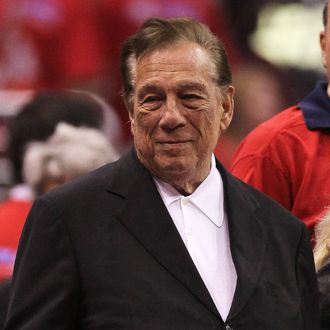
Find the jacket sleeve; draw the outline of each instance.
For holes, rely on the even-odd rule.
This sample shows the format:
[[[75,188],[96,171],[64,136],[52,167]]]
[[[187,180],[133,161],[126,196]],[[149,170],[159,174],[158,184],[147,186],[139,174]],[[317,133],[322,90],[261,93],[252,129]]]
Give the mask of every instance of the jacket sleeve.
[[[7,317],[4,329],[8,330],[29,329],[37,330],[45,329],[49,330],[56,329],[66,330],[74,329],[78,311],[79,291],[79,285],[78,274],[73,245],[68,230],[59,213],[46,199],[40,198],[33,206],[28,216],[21,238],[16,259]]]
[[[319,295],[319,299],[321,318],[321,328],[325,330],[330,328],[330,263],[328,260],[322,267],[318,272],[317,274],[318,286]]]
[[[303,320],[304,325],[303,330],[316,330],[320,329],[320,316],[318,298],[318,294],[317,283],[313,258],[309,235],[306,227],[303,224],[303,228],[298,251],[297,258],[297,280],[300,291],[301,299],[301,313]]]

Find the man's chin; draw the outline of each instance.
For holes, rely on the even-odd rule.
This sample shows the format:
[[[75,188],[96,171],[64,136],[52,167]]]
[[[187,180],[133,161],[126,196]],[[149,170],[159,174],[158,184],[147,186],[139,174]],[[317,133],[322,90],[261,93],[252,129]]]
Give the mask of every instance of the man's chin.
[[[170,160],[158,160],[155,165],[156,170],[158,175],[160,176],[171,177],[179,177],[183,176],[188,173],[191,166],[188,162],[184,162],[178,158],[174,158],[169,161]]]

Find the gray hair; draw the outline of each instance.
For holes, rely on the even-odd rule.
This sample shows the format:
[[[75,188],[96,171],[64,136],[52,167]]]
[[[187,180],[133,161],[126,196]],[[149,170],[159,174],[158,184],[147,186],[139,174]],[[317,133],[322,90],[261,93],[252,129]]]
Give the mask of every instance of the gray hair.
[[[320,220],[318,222],[315,227],[315,239],[316,243],[314,249],[314,257],[316,270],[319,270],[330,257],[330,206],[328,210],[328,211],[324,217]]]
[[[24,156],[23,169],[23,176],[28,185],[32,188],[37,195],[44,193],[47,182],[54,181],[61,183],[67,182],[72,179],[85,174],[107,163],[114,161],[118,158],[118,154],[110,144],[105,136],[98,129],[83,127],[75,127],[65,123],[59,123],[53,135],[45,142],[34,142],[30,143]]]

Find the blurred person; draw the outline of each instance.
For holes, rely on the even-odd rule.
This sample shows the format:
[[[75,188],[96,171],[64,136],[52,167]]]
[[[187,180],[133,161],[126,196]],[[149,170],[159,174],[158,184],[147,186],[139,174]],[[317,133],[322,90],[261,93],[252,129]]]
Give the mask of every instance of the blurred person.
[[[314,254],[315,264],[317,272],[318,285],[319,293],[319,299],[321,314],[321,326],[322,330],[326,330],[330,329],[330,209],[328,209],[327,213],[320,221],[316,223],[315,230],[315,241]]]
[[[118,63],[111,61],[112,52],[108,53],[108,42],[112,45],[122,41],[108,39],[103,36],[109,34],[108,30],[121,30],[121,24],[109,27],[109,21],[105,27],[100,23],[101,19],[97,9],[102,1],[60,0],[11,0],[0,2],[0,89],[9,90],[15,90],[76,89],[92,92],[102,96],[108,102],[114,105],[114,110],[120,121],[123,133],[119,136],[121,148],[125,148],[132,145],[127,137],[127,118],[122,120],[126,113],[113,102],[120,93],[115,90],[118,86],[113,83],[117,74]]]
[[[330,160],[330,103],[329,99],[330,91],[328,82],[318,82],[314,90],[305,98],[296,105],[285,110],[259,126],[246,137],[238,148],[231,162],[231,173],[272,197],[305,223],[312,234],[315,223],[324,214],[326,206],[330,204],[329,164]],[[330,26],[327,21],[329,9],[327,2],[323,10],[324,23],[324,30],[320,34],[320,42],[323,65],[327,71],[328,81],[330,77]]]
[[[10,120],[8,130],[9,128],[8,156],[13,166],[14,183],[23,183],[22,172],[22,166],[24,150],[28,142],[33,141],[42,141],[47,139],[50,135],[54,133],[56,125],[60,122],[66,122],[75,126],[84,126],[97,128],[101,128],[103,119],[103,113],[100,105],[87,94],[78,92],[64,91],[44,91],[35,94],[31,101],[24,105],[17,115]]]
[[[328,207],[327,212],[323,218],[316,223],[315,228],[315,238],[314,257],[316,270],[319,271],[326,264],[330,262],[330,210]]]
[[[0,89],[9,90],[18,90],[75,89],[84,90],[98,94],[110,102],[113,88],[111,82],[113,74],[107,75],[108,60],[104,51],[104,41],[99,30],[99,22],[94,1],[68,0],[12,0],[0,2]],[[120,144],[127,145],[123,135],[120,135]],[[120,112],[115,114],[121,118]]]
[[[100,130],[95,128],[79,127],[72,126],[65,123],[60,123],[56,126],[56,130],[46,142],[30,142],[24,156],[23,175],[27,184],[33,189],[35,196],[38,196],[47,192],[66,182],[70,181],[91,171],[101,166],[114,161],[119,157],[105,136]],[[0,282],[0,330],[4,325],[5,317],[8,304],[11,280],[9,278]]]
[[[101,166],[114,161],[118,158],[118,154],[110,144],[106,137],[102,132],[95,128],[77,127],[72,126],[65,123],[59,123],[53,135],[45,142],[33,142],[29,144],[24,156],[23,171],[24,180],[33,190],[36,196],[46,193],[55,187],[87,173]]]
[[[0,89],[37,89],[80,88],[84,87],[94,91],[96,85],[100,83],[100,75],[103,70],[103,62],[96,18],[89,1],[73,0],[12,0],[8,1],[1,1],[0,10],[0,29],[1,33],[0,44]]]
[[[188,18],[171,19],[150,19],[124,43],[121,63],[124,97],[131,121],[131,127],[134,138],[134,148],[117,161],[72,182],[53,190],[37,199],[28,217],[20,243],[15,269],[5,330],[24,329],[84,329],[203,330],[207,329],[264,330],[277,330],[318,329],[317,289],[314,266],[308,233],[304,224],[268,197],[231,176],[215,159],[213,152],[219,137],[227,128],[232,118],[234,89],[231,79],[231,71],[223,45],[205,25]]]
[[[105,113],[111,110],[97,98],[89,93],[74,91],[46,91],[44,92],[36,93],[32,99],[22,107],[18,114],[11,119],[9,126],[9,140],[7,154],[13,166],[14,185],[10,190],[6,199],[0,203],[0,280],[4,279],[11,276],[20,234],[27,215],[31,207],[32,203],[34,197],[30,187],[24,182],[22,175],[23,156],[27,145],[32,141],[44,141],[54,133],[56,125],[60,122],[65,122],[75,126],[83,126],[101,129],[105,122],[107,125],[107,134],[112,129],[115,133],[118,128],[119,123],[115,120],[110,121],[115,116]],[[108,139],[115,141],[116,133],[113,135],[108,134]]]

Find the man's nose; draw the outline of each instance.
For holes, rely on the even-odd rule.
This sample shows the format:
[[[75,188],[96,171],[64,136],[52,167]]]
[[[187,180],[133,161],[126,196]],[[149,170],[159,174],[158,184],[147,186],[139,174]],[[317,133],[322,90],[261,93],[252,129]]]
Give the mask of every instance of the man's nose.
[[[168,98],[165,105],[163,110],[161,119],[159,122],[160,127],[166,130],[171,130],[181,126],[184,126],[186,122],[186,119],[176,99],[174,99]]]

